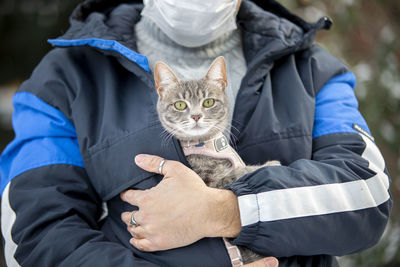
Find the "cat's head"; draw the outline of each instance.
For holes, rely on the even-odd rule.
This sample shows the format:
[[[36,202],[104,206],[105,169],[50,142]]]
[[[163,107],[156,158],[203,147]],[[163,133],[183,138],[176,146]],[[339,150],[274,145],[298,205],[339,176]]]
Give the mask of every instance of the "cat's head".
[[[164,128],[170,133],[180,140],[196,140],[203,141],[211,138],[220,132],[224,131],[227,125],[229,116],[229,106],[228,99],[225,93],[227,83],[226,72],[226,65],[224,57],[218,57],[211,65],[207,73],[204,78],[197,80],[179,79],[169,67],[164,62],[156,62],[154,72],[156,90],[159,96],[157,107],[159,118]]]

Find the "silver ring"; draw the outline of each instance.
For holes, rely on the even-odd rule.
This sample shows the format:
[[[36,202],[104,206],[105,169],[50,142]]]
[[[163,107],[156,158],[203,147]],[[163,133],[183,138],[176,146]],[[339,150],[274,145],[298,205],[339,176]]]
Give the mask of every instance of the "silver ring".
[[[159,165],[158,169],[158,173],[161,174],[162,174],[162,170],[163,166],[165,163],[165,159],[162,159],[162,160]]]
[[[132,211],[131,215],[130,224],[135,227],[139,225],[138,224],[134,218],[134,215],[135,211]]]

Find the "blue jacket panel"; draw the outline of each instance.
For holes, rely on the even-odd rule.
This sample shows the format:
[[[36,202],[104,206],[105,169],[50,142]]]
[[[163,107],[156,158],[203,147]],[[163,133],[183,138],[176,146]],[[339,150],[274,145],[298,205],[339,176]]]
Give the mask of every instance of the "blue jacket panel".
[[[26,171],[33,169],[55,164],[68,164],[83,167],[83,160],[79,150],[75,129],[71,122],[58,110],[50,106],[34,95],[27,92],[18,92],[13,98],[14,113],[13,114],[13,125],[15,133],[15,139],[7,147],[3,152],[0,159],[1,169],[1,192],[3,192],[10,180]]]

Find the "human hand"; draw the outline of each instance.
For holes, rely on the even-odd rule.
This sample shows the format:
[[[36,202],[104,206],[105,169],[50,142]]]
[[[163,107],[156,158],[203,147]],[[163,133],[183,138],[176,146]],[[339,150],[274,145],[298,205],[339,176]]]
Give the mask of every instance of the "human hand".
[[[272,257],[268,257],[263,259],[244,265],[243,267],[278,267],[279,265],[278,261],[276,258]]]
[[[165,177],[157,186],[147,190],[128,190],[120,194],[122,200],[139,207],[139,211],[135,212],[134,217],[139,226],[130,225],[131,212],[122,213],[121,218],[127,225],[128,230],[132,236],[130,243],[138,249],[144,251],[156,251],[185,246],[193,243],[202,238],[218,236],[233,237],[241,230],[237,199],[231,191],[207,187],[203,181],[195,172],[178,162],[169,160],[164,163],[162,173]],[[137,165],[147,171],[157,173],[162,158],[150,155],[139,155],[134,159]]]

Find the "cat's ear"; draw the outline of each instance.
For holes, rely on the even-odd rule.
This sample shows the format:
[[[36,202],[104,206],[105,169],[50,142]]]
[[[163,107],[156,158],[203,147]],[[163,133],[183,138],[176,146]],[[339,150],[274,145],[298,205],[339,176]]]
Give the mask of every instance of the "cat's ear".
[[[223,56],[219,56],[221,57],[216,58],[211,65],[206,75],[206,79],[211,80],[216,82],[222,86],[222,87],[224,91],[227,85],[226,65],[226,64],[225,60]]]
[[[179,82],[178,78],[172,70],[164,63],[160,61],[156,63],[154,69],[155,88],[156,88],[157,93],[161,96],[163,92],[164,89],[169,87],[170,86]]]

